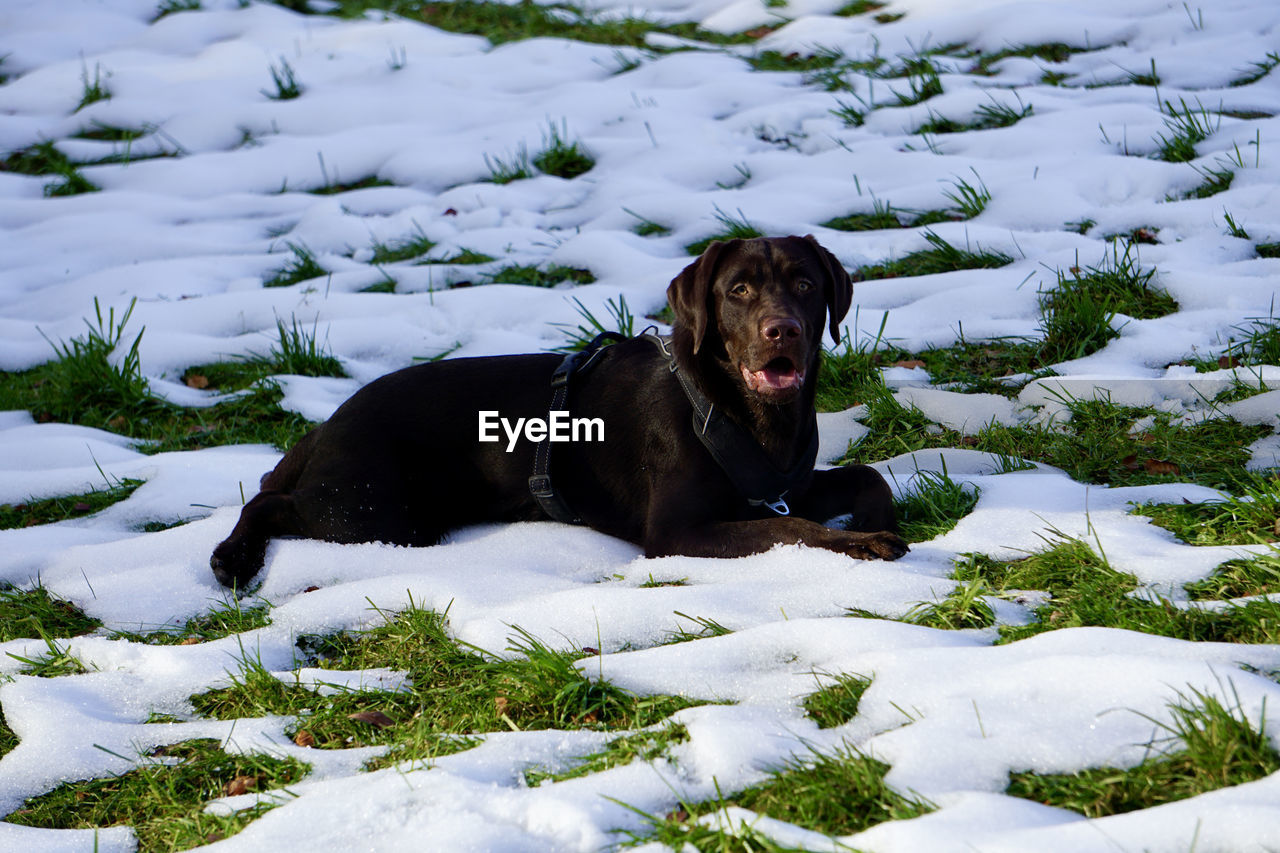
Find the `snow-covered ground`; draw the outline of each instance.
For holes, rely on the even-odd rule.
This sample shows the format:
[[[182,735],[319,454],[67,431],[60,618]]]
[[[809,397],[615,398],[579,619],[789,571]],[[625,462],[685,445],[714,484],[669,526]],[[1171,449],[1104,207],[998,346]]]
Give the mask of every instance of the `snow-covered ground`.
[[[818,224],[887,201],[900,210],[945,208],[958,180],[986,184],[992,201],[978,218],[932,226],[947,241],[1003,251],[1017,260],[1004,268],[860,283],[845,327],[858,340],[879,329],[906,349],[1037,331],[1037,289],[1071,266],[1102,261],[1106,235],[1150,229],[1159,239],[1140,254],[1181,308],[1163,319],[1130,321],[1106,349],[1058,369],[1074,387],[1178,410],[1200,399],[1175,361],[1219,353],[1230,327],[1271,312],[1280,261],[1255,257],[1252,243],[1280,241],[1280,119],[1221,117],[1192,164],[1154,160],[1169,101],[1250,116],[1280,113],[1278,72],[1232,87],[1280,47],[1280,7],[1271,0],[1222,0],[1202,7],[1163,0],[892,0],[893,23],[833,15],[841,0],[662,0],[592,5],[604,15],[634,10],[727,32],[790,20],[754,45],[661,53],[542,38],[500,45],[402,20],[347,21],[222,0],[154,21],[157,0],[3,0],[0,12],[0,155],[51,139],[75,162],[128,153],[127,162],[81,169],[102,192],[45,199],[45,178],[0,172],[0,370],[24,370],[51,358],[49,342],[80,334],[95,299],[122,311],[135,297],[143,369],[156,392],[187,406],[216,399],[179,382],[185,367],[267,349],[280,317],[315,325],[352,379],[288,379],[286,405],[320,420],[359,384],[420,358],[538,351],[562,343],[556,324],[579,320],[571,296],[598,314],[621,293],[638,315],[662,308],[667,283],[689,260],[683,246],[718,230],[717,211],[745,218],[769,234],[813,233],[851,269],[926,248],[922,228],[849,234]],[[22,675],[7,656],[0,704],[21,743],[0,761],[0,813],[65,781],[119,773],[140,750],[197,736],[223,737],[231,748],[297,755],[314,767],[291,800],[218,848],[598,850],[643,822],[626,804],[654,813],[752,784],[789,756],[847,741],[891,764],[888,781],[941,807],[924,818],[883,824],[844,842],[864,850],[1256,850],[1280,848],[1280,781],[1275,777],[1162,807],[1098,820],[1002,795],[1009,771],[1059,772],[1135,764],[1178,693],[1234,691],[1255,723],[1280,686],[1239,666],[1280,670],[1280,647],[1191,643],[1103,629],[1064,630],[996,648],[992,631],[945,632],[891,621],[844,618],[849,607],[895,616],[950,592],[953,557],[972,550],[1004,558],[1041,547],[1046,529],[1099,539],[1112,563],[1171,599],[1240,549],[1190,547],[1127,512],[1130,502],[1212,499],[1201,486],[1087,487],[1048,467],[1005,474],[986,456],[962,449],[882,462],[904,489],[915,470],[946,470],[980,490],[979,506],[953,530],[889,565],[790,546],[740,560],[644,559],[632,545],[552,523],[475,528],[429,550],[282,541],[271,548],[260,597],[273,604],[270,627],[197,646],[153,647],[87,635],[67,642],[92,673],[46,680]],[[294,669],[294,636],[363,627],[410,601],[444,610],[458,638],[500,651],[515,625],[554,645],[604,647],[587,668],[633,690],[732,702],[679,713],[691,736],[669,762],[641,763],[534,789],[521,784],[523,768],[565,766],[601,742],[576,733],[501,733],[428,769],[357,770],[364,757],[297,747],[284,734],[287,719],[144,724],[154,710],[190,718],[185,697],[223,683],[247,647],[274,671]],[[278,453],[261,445],[146,456],[112,433],[0,412],[0,503],[88,491],[109,476],[147,480],[130,498],[91,518],[0,533],[0,580],[44,585],[117,630],[180,623],[223,600],[207,558]],[[1058,66],[1066,85],[1043,85],[1044,60],[1010,57],[987,78],[966,73],[973,60],[941,56],[943,94],[915,106],[893,106],[907,81],[857,79],[848,103],[881,104],[856,128],[831,115],[838,97],[792,73],[754,72],[743,56],[824,48],[895,61],[942,44],[989,52],[1052,41],[1083,49]],[[489,159],[536,151],[553,123],[586,146],[597,165],[583,176],[487,183]],[[798,703],[817,687],[814,672],[874,675],[857,718],[820,732]],[[127,849],[132,833],[31,830],[0,823],[0,847],[16,850]],[[549,289],[500,284],[448,289],[511,262],[587,267],[597,282]],[[904,390],[924,412],[954,426],[1021,416],[1002,400]],[[373,247],[423,234],[443,259],[464,248],[497,258],[487,266],[370,264]],[[963,122],[994,102],[1034,112],[1009,128],[921,137],[914,130],[938,115]],[[287,288],[261,286],[293,257],[290,244],[307,247],[331,274]],[[675,611],[718,621],[735,633],[680,645],[659,645],[679,623]],[[1174,201],[1202,182],[1201,167],[1233,169],[1231,189],[1206,199]],[[150,129],[130,144],[71,138],[97,124]],[[286,59],[303,93],[283,102],[263,95]],[[857,429],[848,415],[823,419],[832,456]],[[831,849],[825,837],[764,821],[784,842]],[[85,80],[98,76],[112,96],[76,112]],[[306,191],[372,177],[390,184],[325,196]],[[1268,398],[1241,416],[1275,424],[1276,404]],[[180,518],[192,523],[143,535],[142,522]],[[36,655],[43,645],[19,639],[0,651]],[[632,229],[647,218],[672,232],[640,237]],[[1159,89],[1125,82],[1156,69]],[[641,588],[648,579],[687,579],[685,586]],[[361,293],[391,276],[396,293]],[[1254,239],[1229,237],[1226,213]]]

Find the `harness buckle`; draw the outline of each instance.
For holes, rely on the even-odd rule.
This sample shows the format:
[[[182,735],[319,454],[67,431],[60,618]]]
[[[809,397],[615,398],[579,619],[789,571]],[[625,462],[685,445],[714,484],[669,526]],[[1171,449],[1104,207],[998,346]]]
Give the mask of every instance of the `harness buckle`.
[[[551,486],[551,479],[549,474],[535,474],[530,476],[528,482],[530,491],[533,496],[539,498],[547,498],[552,497],[555,493]]]
[[[775,513],[781,516],[787,516],[791,513],[788,505],[783,497],[780,496],[774,500],[764,499],[759,502]]]

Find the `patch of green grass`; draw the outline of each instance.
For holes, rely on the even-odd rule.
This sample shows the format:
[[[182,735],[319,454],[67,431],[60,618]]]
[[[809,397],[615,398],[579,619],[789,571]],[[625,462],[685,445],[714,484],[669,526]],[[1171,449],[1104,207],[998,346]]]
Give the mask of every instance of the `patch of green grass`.
[[[664,640],[664,644],[675,644],[713,637],[723,636],[733,633],[730,629],[710,617],[693,616],[679,611],[674,611],[675,616],[693,624],[697,628],[688,628],[678,625],[676,629],[668,631]]]
[[[2,758],[19,745],[20,740],[8,724],[1,713],[0,715],[0,758]]]
[[[899,106],[908,106],[918,104],[943,93],[943,89],[940,78],[941,68],[928,56],[923,54],[912,57],[904,58],[901,66],[884,76],[903,77],[909,85],[906,93],[891,89]]]
[[[891,203],[874,198],[872,212],[855,213],[833,218],[822,223],[822,227],[851,232],[906,228],[915,224],[910,212],[904,210],[895,212]]]
[[[661,727],[615,738],[607,743],[603,750],[581,757],[581,763],[568,770],[553,773],[532,769],[524,771],[525,782],[530,787],[535,787],[545,782],[553,783],[586,776],[637,761],[649,762],[666,757],[673,746],[687,741],[689,737],[687,730],[683,725],[669,723]]]
[[[1263,599],[1218,611],[1177,607],[1165,600],[1134,597],[1128,594],[1138,588],[1133,576],[1114,570],[1101,555],[1082,540],[1055,535],[1046,541],[1050,548],[1016,561],[997,561],[982,555],[966,555],[957,565],[955,578],[966,583],[980,582],[994,594],[1010,594],[1035,589],[1049,593],[1049,599],[1034,611],[1038,621],[1024,626],[1001,626],[999,643],[1013,642],[1050,630],[1087,626],[1111,627],[1198,642],[1276,643],[1280,636],[1280,604]]]
[[[436,243],[427,237],[421,227],[415,224],[415,234],[389,243],[373,242],[373,255],[369,262],[376,265],[410,260],[421,257],[435,247]]]
[[[560,127],[550,121],[548,130],[543,134],[542,147],[532,159],[532,164],[543,173],[567,179],[571,179],[587,172],[594,166],[595,161],[577,141],[570,141],[567,129],[567,122],[562,121]]]
[[[313,195],[333,195],[363,189],[393,186],[392,182],[373,176],[369,176],[359,180],[348,182],[326,182],[323,186],[310,190]]]
[[[252,356],[249,360],[262,365],[273,373],[319,377],[343,377],[347,375],[340,363],[325,346],[318,342],[316,332],[317,318],[310,330],[298,324],[296,318],[292,317],[288,328],[282,319],[277,318],[277,340],[265,356],[259,355]]]
[[[774,50],[762,51],[746,58],[746,60],[754,70],[765,72],[802,72],[809,73],[834,67],[845,57],[839,50],[819,49],[810,55],[794,52],[785,53]]]
[[[904,358],[921,361],[935,384],[970,393],[993,393],[1009,396],[1016,394],[1022,384],[1005,381],[1006,377],[1027,376],[1041,372],[1040,343],[1018,339],[997,339],[978,342],[960,341],[949,347],[922,350]]]
[[[1271,242],[1267,243],[1258,243],[1254,245],[1255,252],[1259,257],[1268,258],[1280,258],[1280,242]]]
[[[834,682],[805,697],[803,703],[807,716],[815,721],[821,730],[841,725],[851,720],[856,716],[861,698],[871,683],[871,679],[860,675],[842,674],[835,677]]]
[[[1203,179],[1201,183],[1182,197],[1189,199],[1202,199],[1211,197],[1229,189],[1234,179],[1235,171],[1220,163],[1210,166],[1192,166]]]
[[[873,197],[873,207],[871,212],[862,212],[834,218],[822,223],[823,227],[846,231],[863,231],[919,227],[945,222],[961,221],[975,217],[982,212],[991,198],[989,191],[979,178],[977,187],[958,177],[952,183],[953,189],[942,194],[953,203],[952,207],[930,210],[894,209],[892,204]]]
[[[533,174],[527,147],[522,143],[508,161],[498,157],[485,154],[484,161],[490,173],[488,180],[496,184],[503,185],[518,180],[530,178]]]
[[[44,587],[36,586],[30,589],[20,589],[13,587],[0,588],[0,643],[23,638],[62,638],[87,634],[102,626],[100,621],[88,616],[78,607],[71,602],[54,597]]]
[[[201,4],[200,0],[161,0],[156,10],[156,14],[153,23],[168,15],[184,11],[196,11],[201,9]]]
[[[952,245],[932,231],[926,231],[923,236],[932,248],[916,251],[897,259],[862,267],[860,271],[864,279],[880,279],[937,274],[962,270],[998,268],[1012,263],[1014,259],[1003,253],[980,248],[972,249],[962,249]]]
[[[978,500],[977,489],[952,480],[945,471],[940,472],[926,471],[915,471],[911,491],[894,501],[895,514],[900,526],[900,535],[909,543],[929,541],[950,531],[960,519],[972,512]]]
[[[681,808],[662,818],[641,813],[650,824],[646,831],[630,833],[631,844],[660,843],[673,850],[695,849],[707,853],[774,853],[796,849],[783,846],[747,826],[735,826],[732,832],[702,823],[699,818],[720,812],[730,805],[750,809],[760,814],[832,836],[850,835],[887,821],[911,819],[933,811],[935,806],[925,799],[896,792],[883,782],[889,766],[845,744],[830,754],[814,752],[806,758],[798,759],[775,770],[770,780],[714,802],[698,804],[683,803]],[[723,823],[731,822],[722,814]]]
[[[418,0],[394,0],[373,3],[368,0],[341,0],[341,14],[358,18],[367,8],[376,8],[419,19],[432,26],[449,31],[483,36],[496,45],[511,41],[537,37],[548,37],[622,46],[647,47],[646,39],[649,33],[655,32],[717,44],[739,44],[753,42],[752,36],[742,34],[723,34],[707,31],[689,23],[661,25],[638,17],[594,17],[581,7],[568,3],[543,6],[527,0],[509,4],[499,4],[465,0],[454,2],[422,2]]]
[[[125,346],[124,332],[134,308],[133,301],[117,320],[114,307],[104,315],[95,297],[95,322],[86,321],[87,334],[61,342],[49,341],[56,359],[24,373],[0,373],[0,409],[29,409],[38,421],[53,420],[97,426],[106,425],[118,418],[145,416],[157,411],[163,405],[150,396],[147,381],[142,375],[138,350],[144,329],[134,338],[122,357],[113,363],[111,354]]]
[[[1040,294],[1042,343],[1040,357],[1046,365],[1081,358],[1099,350],[1120,333],[1112,324],[1118,313],[1141,320],[1160,317],[1177,311],[1177,302],[1165,291],[1152,285],[1155,268],[1142,270],[1133,242],[1126,242],[1122,253],[1118,243],[1112,243],[1110,258],[1106,254],[1098,265],[1082,269],[1077,265],[1066,272],[1058,271],[1056,286]]]
[[[156,759],[113,778],[65,783],[47,794],[27,799],[22,807],[8,815],[5,820],[19,825],[57,829],[90,829],[129,824],[137,834],[139,851],[165,851],[186,849],[230,837],[273,806],[262,804],[222,818],[202,811],[208,801],[233,793],[281,790],[303,778],[309,768],[295,759],[281,759],[261,755],[227,754],[215,740],[201,739],[159,748],[150,757]]]
[[[1025,459],[1059,467],[1076,481],[1126,486],[1188,481],[1229,491],[1249,482],[1244,466],[1248,460],[1247,445],[1271,432],[1267,426],[1242,424],[1230,418],[1215,418],[1192,425],[1175,424],[1171,415],[1153,409],[1118,407],[1105,400],[1062,400],[1071,419],[1055,424],[987,425],[975,435],[964,436],[934,424],[917,409],[901,406],[876,371],[881,354],[868,345],[825,357],[816,400],[821,410],[838,411],[858,403],[868,406],[860,421],[871,430],[839,463],[872,462],[905,453],[933,448],[968,447],[1012,460]],[[1132,429],[1139,418],[1147,419],[1141,431]]]
[[[1002,60],[1013,57],[1037,58],[1049,63],[1060,64],[1068,61],[1072,54],[1081,50],[1065,43],[1044,43],[1009,48],[996,52],[980,54],[971,73],[986,76],[994,75],[994,65]]]
[[[962,582],[941,601],[923,602],[913,608],[904,616],[903,621],[943,630],[955,630],[990,627],[995,621],[994,610],[981,596],[989,592],[981,579],[966,582]]]
[[[440,260],[423,259],[419,264],[436,264],[473,265],[488,263],[494,261],[495,257],[469,249],[463,248],[452,255]]]
[[[263,287],[281,287],[290,286],[311,279],[328,275],[328,270],[319,264],[314,252],[301,243],[287,243],[293,257],[273,276],[263,282]]]
[[[1244,469],[1248,444],[1268,433],[1265,427],[1245,425],[1228,418],[1212,419],[1190,426],[1174,424],[1170,415],[1149,410],[1114,406],[1107,401],[1067,401],[1072,417],[1062,431],[1045,426],[989,427],[980,432],[971,446],[1005,456],[1020,456],[1061,468],[1077,481],[1127,486],[1166,482],[1189,482],[1230,490],[1249,478]],[[1138,418],[1154,418],[1143,431],[1133,434],[1133,425]]]
[[[58,359],[19,374],[0,371],[0,410],[29,410],[38,422],[55,421],[80,424],[124,434],[146,442],[138,448],[146,452],[194,449],[228,443],[267,443],[283,449],[297,441],[312,425],[299,415],[280,409],[281,390],[272,383],[259,383],[240,396],[209,408],[186,408],[170,405],[151,396],[136,351],[142,333],[133,340],[124,358],[114,364],[108,357],[124,343],[123,331],[132,308],[117,322],[112,308],[105,318],[95,301],[96,323],[88,323],[88,335],[53,345]],[[189,378],[202,369],[221,379],[256,369],[240,363],[216,369],[206,366],[186,371]],[[261,375],[254,373],[244,381],[245,386]]]
[[[183,626],[145,632],[113,631],[112,638],[154,645],[186,645],[209,641],[265,627],[271,623],[269,606],[265,603],[244,607],[239,600],[234,598],[229,602],[217,602],[209,612],[188,619]]]
[[[1127,813],[1193,797],[1206,792],[1262,779],[1280,769],[1280,755],[1271,744],[1261,723],[1256,727],[1244,714],[1237,695],[1233,708],[1214,696],[1192,689],[1190,695],[1180,694],[1178,700],[1170,704],[1171,721],[1150,719],[1163,733],[1163,737],[1153,741],[1149,755],[1135,767],[1125,769],[1106,767],[1059,775],[1012,773],[1006,794],[1076,811],[1090,818]]]
[[[883,782],[889,765],[871,758],[852,747],[845,746],[830,754],[815,753],[779,768],[770,780],[727,798],[727,802],[815,831],[831,835],[849,835],[886,821],[909,819],[932,811],[935,807],[924,799],[899,794]]]
[[[567,281],[576,284],[589,284],[596,280],[593,274],[588,270],[555,264],[550,264],[542,268],[535,265],[508,265],[486,275],[492,283],[516,284],[540,287],[551,287]]]
[[[39,677],[50,678],[83,674],[88,671],[81,661],[70,654],[68,648],[61,646],[51,637],[43,637],[46,647],[44,651],[31,657],[27,657],[10,652],[5,654],[23,665],[20,671],[24,674]]]
[[[270,99],[283,101],[299,98],[302,92],[302,87],[298,82],[293,68],[285,58],[281,56],[279,68],[273,64],[268,67],[276,90],[272,91],[267,89],[261,90],[264,95]]]
[[[374,766],[448,753],[473,744],[467,735],[492,731],[558,728],[635,729],[653,725],[692,702],[669,696],[635,696],[603,680],[590,680],[573,663],[576,656],[550,649],[520,629],[508,648],[520,656],[498,660],[461,645],[448,636],[444,615],[411,607],[385,624],[364,633],[306,642],[321,667],[348,670],[384,667],[406,672],[410,686],[403,692],[344,691],[323,698],[302,687],[283,684],[251,659],[246,659],[232,686],[191,697],[197,712],[223,720],[265,714],[288,714],[299,718],[289,735],[318,748],[338,748],[389,743],[393,749]]]
[[[0,529],[11,529],[51,523],[90,515],[129,497],[145,481],[126,478],[110,483],[107,487],[76,495],[28,501],[24,503],[0,505]]]
[[[1230,85],[1234,87],[1244,86],[1259,81],[1270,73],[1280,62],[1280,52],[1272,51],[1267,54],[1263,61],[1252,62],[1253,70],[1232,81]]]
[[[1280,364],[1280,318],[1275,317],[1274,310],[1269,309],[1268,316],[1249,318],[1248,324],[1233,326],[1231,330],[1231,339],[1225,353],[1228,364],[1249,365],[1266,364],[1273,365]]]
[[[639,221],[631,230],[639,236],[664,236],[671,233],[671,229],[658,222],[647,218],[627,208],[623,208],[624,211]]]
[[[0,162],[0,170],[22,174],[51,176],[56,179],[45,184],[43,190],[45,197],[61,197],[99,191],[99,187],[87,179],[69,159],[50,140],[13,153]]]
[[[876,0],[854,0],[842,6],[834,12],[835,16],[850,17],[865,14],[885,7],[887,3]]]
[[[1241,545],[1275,540],[1280,537],[1277,525],[1280,521],[1280,480],[1274,475],[1250,473],[1240,477],[1237,487],[1238,495],[1228,495],[1224,500],[1202,503],[1147,504],[1135,506],[1132,513],[1150,518],[1154,524],[1172,532],[1182,541],[1194,545]]]
[[[103,72],[100,65],[95,64],[92,79],[90,78],[88,68],[83,66],[81,75],[82,85],[82,96],[80,101],[72,112],[77,112],[94,103],[111,99],[111,94],[105,83]]]
[[[578,313],[586,324],[579,323],[575,326],[559,323],[553,323],[565,336],[566,342],[553,351],[569,353],[582,350],[599,335],[605,332],[616,332],[626,337],[632,337],[635,333],[635,318],[626,303],[625,297],[620,293],[617,300],[610,298],[605,302],[609,317],[606,321],[597,317],[575,297],[572,298]]]
[[[1232,560],[1220,565],[1211,576],[1200,581],[1186,584],[1185,588],[1192,600],[1222,600],[1270,594],[1280,592],[1280,552],[1274,550],[1250,558]]]
[[[721,223],[722,228],[712,235],[689,244],[685,247],[687,254],[696,256],[701,255],[714,242],[735,239],[752,239],[765,236],[759,229],[749,222],[740,209],[736,218],[716,207],[713,214],[715,219]]]
[[[1190,162],[1197,157],[1195,146],[1206,139],[1220,127],[1221,116],[1211,117],[1207,109],[1200,105],[1197,109],[1193,109],[1181,98],[1179,107],[1174,107],[1171,102],[1165,101],[1165,116],[1164,122],[1169,134],[1160,134],[1155,138],[1160,145],[1160,159],[1170,162]]]
[[[1019,98],[1018,108],[993,99],[991,104],[981,104],[975,110],[973,118],[965,123],[931,113],[930,119],[915,129],[916,134],[943,134],[1008,127],[1033,114],[1033,106],[1029,104],[1022,104]]]

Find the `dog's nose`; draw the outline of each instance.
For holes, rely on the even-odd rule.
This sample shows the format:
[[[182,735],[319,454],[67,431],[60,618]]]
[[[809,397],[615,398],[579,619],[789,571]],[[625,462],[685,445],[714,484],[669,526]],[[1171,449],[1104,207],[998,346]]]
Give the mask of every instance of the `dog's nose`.
[[[768,317],[761,322],[761,334],[768,341],[774,343],[781,343],[786,339],[799,337],[802,330],[800,323],[795,319],[787,317]]]

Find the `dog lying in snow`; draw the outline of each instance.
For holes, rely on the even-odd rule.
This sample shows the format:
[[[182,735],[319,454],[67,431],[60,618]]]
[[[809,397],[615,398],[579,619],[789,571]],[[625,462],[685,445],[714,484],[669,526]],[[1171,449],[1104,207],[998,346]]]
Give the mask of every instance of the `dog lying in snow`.
[[[733,557],[763,552],[778,543],[802,543],[859,558],[896,559],[908,550],[896,531],[890,490],[880,474],[865,465],[814,472],[817,441],[814,396],[824,326],[835,337],[852,299],[852,282],[840,263],[810,236],[716,242],[672,281],[667,294],[675,317],[671,337],[644,336],[623,340],[567,363],[557,354],[464,358],[417,365],[384,376],[365,386],[295,445],[261,483],[261,491],[243,507],[239,521],[211,557],[211,568],[221,584],[242,587],[261,570],[270,538],[295,535],[343,543],[376,541],[411,546],[435,545],[449,530],[483,521],[571,520],[642,546],[646,554]],[[844,514],[853,517],[848,530],[831,529],[820,523]],[[568,426],[587,424],[576,440]],[[557,425],[569,440],[555,442]]]

